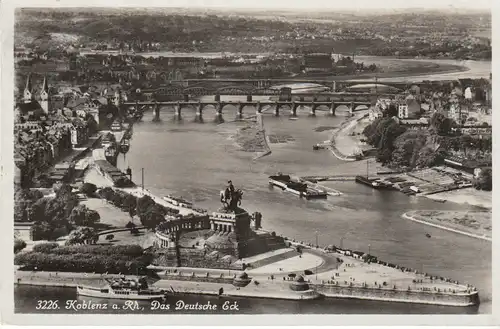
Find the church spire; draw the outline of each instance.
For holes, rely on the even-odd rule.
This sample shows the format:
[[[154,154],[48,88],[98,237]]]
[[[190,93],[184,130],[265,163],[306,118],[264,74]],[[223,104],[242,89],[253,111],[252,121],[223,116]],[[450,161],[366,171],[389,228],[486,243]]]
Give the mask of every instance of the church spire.
[[[23,95],[23,99],[25,103],[29,103],[33,101],[32,85],[31,80],[31,74],[29,74],[27,80],[25,89]]]
[[[31,94],[32,90],[31,75],[32,74],[29,74],[27,79],[26,88],[25,86],[25,91],[29,91]]]
[[[45,91],[48,95],[48,85],[46,76],[44,76],[43,84],[42,87],[42,91]]]

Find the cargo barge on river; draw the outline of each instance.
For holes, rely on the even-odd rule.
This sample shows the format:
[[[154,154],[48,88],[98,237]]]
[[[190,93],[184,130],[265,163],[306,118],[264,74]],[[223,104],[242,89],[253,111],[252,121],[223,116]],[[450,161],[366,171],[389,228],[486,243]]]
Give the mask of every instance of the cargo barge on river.
[[[279,174],[269,176],[269,182],[270,186],[276,186],[280,188],[285,191],[295,194],[302,198],[311,199],[326,199],[328,194],[327,192],[313,188],[302,182],[294,180],[289,175],[285,175],[281,173],[277,173]]]

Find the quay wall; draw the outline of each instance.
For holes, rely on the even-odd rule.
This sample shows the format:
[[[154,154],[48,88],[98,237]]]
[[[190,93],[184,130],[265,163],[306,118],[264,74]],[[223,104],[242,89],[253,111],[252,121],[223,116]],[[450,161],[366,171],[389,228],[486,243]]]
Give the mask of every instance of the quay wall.
[[[479,304],[479,295],[477,291],[468,294],[460,293],[453,294],[421,291],[415,291],[397,290],[384,288],[378,289],[358,287],[349,287],[326,284],[310,284],[311,288],[315,289],[319,293],[326,297],[360,299],[410,303],[439,305],[452,306],[471,306]]]

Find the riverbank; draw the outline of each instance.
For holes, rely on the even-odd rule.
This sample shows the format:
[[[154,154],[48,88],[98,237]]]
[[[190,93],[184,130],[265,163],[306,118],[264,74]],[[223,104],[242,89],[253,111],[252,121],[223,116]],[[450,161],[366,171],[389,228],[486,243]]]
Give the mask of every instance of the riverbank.
[[[362,130],[368,123],[367,118],[368,112],[364,110],[358,112],[351,118],[343,122],[339,127],[334,130],[330,139],[331,144],[329,148],[334,156],[343,161],[356,161],[356,153],[361,151],[359,138],[354,138],[359,130]]]
[[[425,197],[433,200],[445,202],[452,202],[460,204],[468,204],[474,206],[480,207],[491,210],[492,208],[492,191],[479,191],[472,187],[450,191],[435,193],[436,194],[425,195]]]
[[[467,212],[447,211],[421,210],[419,211],[410,211],[402,215],[402,217],[419,223],[435,227],[467,236],[488,241],[492,241],[492,216],[491,212]]]

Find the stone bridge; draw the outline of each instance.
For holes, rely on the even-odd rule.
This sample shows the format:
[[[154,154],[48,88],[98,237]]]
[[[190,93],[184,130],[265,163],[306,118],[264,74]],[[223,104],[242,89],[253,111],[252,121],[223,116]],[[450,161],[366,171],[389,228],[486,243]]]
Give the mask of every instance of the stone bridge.
[[[317,110],[321,107],[328,109],[328,114],[335,117],[337,109],[341,106],[347,106],[350,115],[361,106],[369,107],[372,103],[368,101],[344,102],[346,101],[321,101],[313,100],[311,101],[219,101],[194,101],[160,102],[146,102],[124,103],[124,105],[133,106],[139,111],[141,106],[152,106],[154,113],[154,121],[160,121],[160,116],[161,108],[169,107],[173,109],[176,120],[182,120],[182,110],[188,108],[194,108],[196,111],[196,121],[203,122],[203,112],[206,107],[213,107],[216,111],[215,122],[224,122],[223,117],[223,109],[227,106],[233,106],[237,108],[237,117],[242,119],[244,108],[249,106],[255,108],[257,113],[262,113],[264,107],[269,106],[274,108],[274,115],[279,117],[281,109],[288,108],[292,117],[297,117],[297,108],[300,106],[308,106],[310,110],[309,116],[315,116]]]

